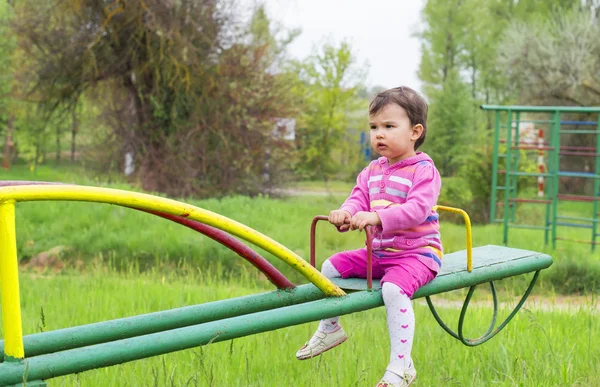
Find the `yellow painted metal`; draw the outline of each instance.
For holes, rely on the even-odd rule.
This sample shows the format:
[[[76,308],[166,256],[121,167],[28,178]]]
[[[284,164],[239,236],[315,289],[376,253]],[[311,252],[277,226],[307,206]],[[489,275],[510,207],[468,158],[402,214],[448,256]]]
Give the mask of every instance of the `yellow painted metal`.
[[[4,348],[5,360],[14,360],[24,358],[24,352],[20,303],[19,287],[18,266],[16,247],[15,216],[15,200],[2,200],[0,203],[0,279],[1,293],[2,315],[5,343]]]
[[[470,218],[468,214],[464,210],[457,208],[438,205],[433,207],[434,211],[441,210],[458,214],[462,215],[465,224],[466,230],[466,240],[467,262],[467,269],[470,273],[472,270],[472,232]]]
[[[95,202],[113,204],[147,210],[159,211],[188,218],[220,229],[247,241],[269,252],[289,265],[301,274],[328,296],[343,296],[347,294],[303,259],[284,246],[251,228],[233,220],[210,211],[177,201],[147,194],[107,188],[70,185],[31,185],[23,186],[0,187],[0,203],[7,201],[33,201],[56,200]]]

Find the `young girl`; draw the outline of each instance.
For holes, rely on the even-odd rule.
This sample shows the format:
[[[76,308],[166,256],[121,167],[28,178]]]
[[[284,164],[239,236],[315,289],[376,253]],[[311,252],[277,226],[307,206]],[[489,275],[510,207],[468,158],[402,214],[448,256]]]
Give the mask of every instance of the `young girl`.
[[[407,87],[398,87],[379,93],[372,101],[369,108],[371,146],[383,157],[371,162],[359,175],[351,194],[339,209],[330,212],[329,221],[341,231],[362,230],[368,226],[376,226],[373,241],[373,278],[381,278],[383,300],[385,304],[391,348],[390,360],[383,377],[376,387],[409,386],[417,376],[411,356],[411,351],[415,329],[415,320],[410,298],[418,288],[433,280],[441,266],[442,252],[439,230],[438,215],[431,209],[436,205],[442,179],[429,156],[416,150],[423,144],[426,134],[427,103],[416,91]],[[295,354],[301,360],[316,356],[344,342],[347,338],[339,322],[339,317],[321,320],[315,335]],[[366,277],[367,269],[366,247],[362,249],[337,253],[324,262],[321,271],[326,277]]]

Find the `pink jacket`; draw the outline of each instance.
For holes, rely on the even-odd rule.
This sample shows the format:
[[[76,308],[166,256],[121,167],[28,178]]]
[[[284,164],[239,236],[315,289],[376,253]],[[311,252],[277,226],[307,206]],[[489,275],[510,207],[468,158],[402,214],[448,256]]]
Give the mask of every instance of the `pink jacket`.
[[[383,157],[371,162],[358,176],[357,183],[348,199],[344,202],[340,209],[348,211],[352,216],[360,211],[376,211],[383,224],[377,227],[373,242],[373,249],[414,255],[436,273],[440,268],[443,251],[440,239],[438,214],[431,208],[436,205],[440,190],[441,178],[431,158],[423,152],[419,152],[414,156],[400,161],[392,165],[388,164],[387,158]]]

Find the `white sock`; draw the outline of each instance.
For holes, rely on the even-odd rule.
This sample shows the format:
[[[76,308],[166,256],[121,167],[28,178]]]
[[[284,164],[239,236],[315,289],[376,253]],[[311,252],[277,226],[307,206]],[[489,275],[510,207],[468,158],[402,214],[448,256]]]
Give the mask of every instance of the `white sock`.
[[[340,316],[322,320],[321,320],[319,324],[318,330],[326,333],[330,333],[335,331],[339,329],[339,317]],[[323,264],[321,269],[321,273],[328,278],[338,278],[342,276],[328,259]]]
[[[410,298],[404,292],[401,288],[392,283],[386,282],[382,288],[382,292],[387,314],[387,324],[389,333],[391,349],[390,354],[390,360],[384,378],[391,383],[399,383],[405,371],[412,363],[411,353],[415,329],[415,317]]]

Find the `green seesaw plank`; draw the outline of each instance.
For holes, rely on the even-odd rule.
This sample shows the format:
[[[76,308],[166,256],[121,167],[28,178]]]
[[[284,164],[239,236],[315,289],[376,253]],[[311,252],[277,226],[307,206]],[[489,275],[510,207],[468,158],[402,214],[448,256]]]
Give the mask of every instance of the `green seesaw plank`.
[[[518,275],[537,271],[549,267],[552,263],[552,259],[549,255],[537,252],[494,245],[487,245],[473,248],[473,270],[468,273],[466,263],[466,250],[456,252],[444,255],[442,267],[437,277],[431,282],[421,288],[413,295],[413,299],[432,295]],[[365,279],[351,278],[349,279],[333,279],[334,283],[346,290],[367,290],[367,283]],[[373,279],[373,289],[380,289],[380,281]]]
[[[279,290],[179,308],[79,326],[27,335],[23,338],[25,356],[29,357],[132,337],[198,324],[281,307],[321,299],[326,296],[317,288],[311,284],[297,287],[291,290]],[[4,340],[0,340],[0,353],[4,352]]]

